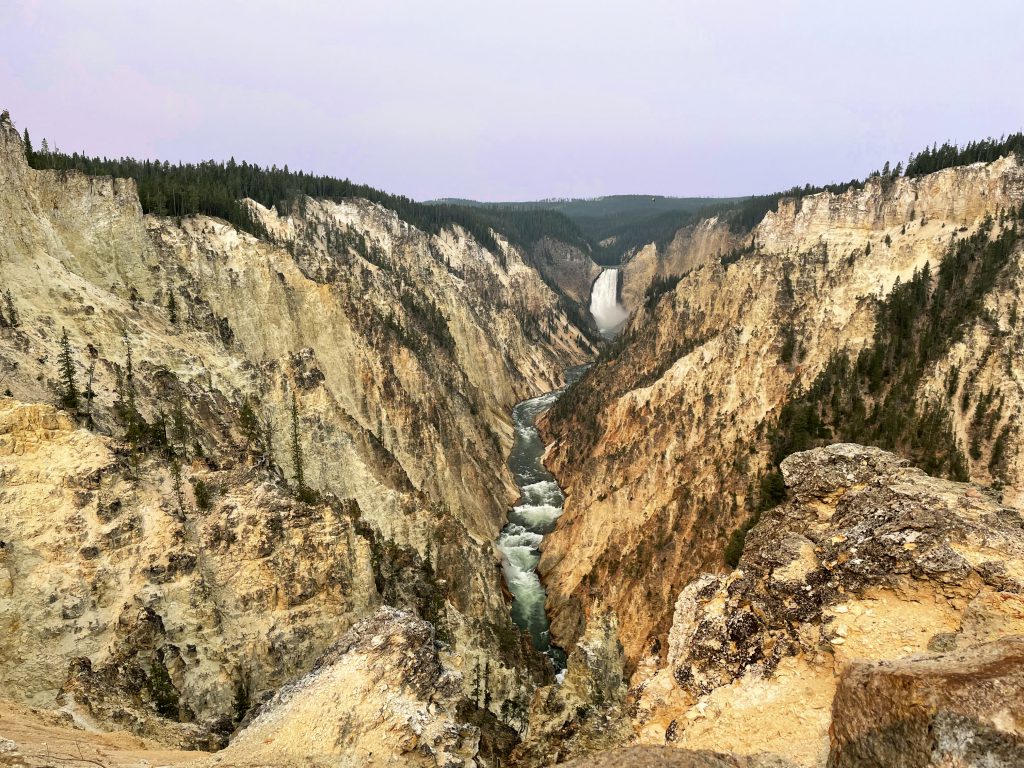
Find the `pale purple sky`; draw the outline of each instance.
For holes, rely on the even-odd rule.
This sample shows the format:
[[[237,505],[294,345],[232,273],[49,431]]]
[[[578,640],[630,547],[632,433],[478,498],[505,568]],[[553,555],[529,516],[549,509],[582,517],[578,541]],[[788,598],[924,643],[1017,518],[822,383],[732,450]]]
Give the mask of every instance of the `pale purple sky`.
[[[64,150],[176,160],[237,159],[330,173],[419,198],[454,196],[493,200],[612,194],[736,195],[857,177],[935,141],[980,138],[1024,129],[1024,4],[1018,0],[859,0],[853,3],[830,0],[619,0],[374,0],[323,2],[148,0],[89,2],[0,0],[0,105],[38,141],[45,136]]]

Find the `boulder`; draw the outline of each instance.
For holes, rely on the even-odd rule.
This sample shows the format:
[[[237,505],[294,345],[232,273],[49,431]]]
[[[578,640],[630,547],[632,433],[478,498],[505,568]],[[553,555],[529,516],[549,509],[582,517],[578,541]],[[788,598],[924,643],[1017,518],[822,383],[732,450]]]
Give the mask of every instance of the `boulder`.
[[[833,705],[829,768],[847,768],[874,765],[896,768],[1009,768],[1024,765],[1024,636],[1015,636],[938,656],[851,664],[842,676]]]

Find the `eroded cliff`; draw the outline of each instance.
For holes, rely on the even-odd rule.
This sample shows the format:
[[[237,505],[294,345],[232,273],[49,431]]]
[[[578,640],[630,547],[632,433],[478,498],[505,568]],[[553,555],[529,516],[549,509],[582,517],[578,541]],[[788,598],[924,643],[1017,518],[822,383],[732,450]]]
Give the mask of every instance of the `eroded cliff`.
[[[804,766],[841,765],[983,765],[1001,755],[1019,755],[1024,747],[1018,710],[1020,679],[1014,668],[1024,627],[1024,528],[1019,510],[1001,505],[988,489],[932,478],[893,455],[875,448],[840,444],[790,456],[781,465],[792,500],[768,512],[752,530],[738,569],[727,575],[703,575],[687,585],[676,600],[665,667],[646,662],[633,689],[635,721],[640,741],[689,749],[713,749],[739,755],[769,752]]]
[[[218,744],[259,698],[305,670],[333,640],[383,602],[428,618],[451,649],[467,699],[498,714],[509,700],[525,708],[534,687],[551,673],[510,622],[493,541],[515,492],[504,462],[511,441],[510,406],[520,398],[559,385],[562,369],[589,356],[591,347],[519,249],[503,241],[494,253],[454,226],[428,235],[366,200],[331,202],[300,198],[285,212],[248,202],[259,239],[213,217],[144,217],[132,181],[30,169],[12,124],[0,125],[0,268],[12,301],[0,334],[0,469],[3,516],[0,520],[0,675],[6,694],[49,705],[57,695],[81,717],[181,744]],[[62,338],[65,331],[78,397],[55,408],[67,393]],[[486,665],[485,694],[473,676]]]
[[[545,424],[552,447],[548,460],[567,493],[565,513],[546,542],[540,568],[547,582],[554,637],[569,645],[582,633],[588,614],[612,609],[619,618],[628,661],[634,665],[648,654],[663,655],[675,596],[698,572],[724,568],[723,553],[731,533],[762,504],[759,482],[772,454],[770,435],[782,407],[798,388],[810,385],[838,351],[847,350],[853,356],[873,339],[878,301],[929,263],[935,268],[955,244],[985,226],[989,240],[1017,225],[1000,214],[1018,210],[1024,197],[1024,169],[1013,155],[992,163],[950,169],[920,178],[872,179],[863,188],[782,202],[748,237],[754,248],[737,260],[712,257],[705,238],[696,239],[687,272],[649,307],[639,309],[623,337],[558,404]],[[954,391],[942,390],[942,404],[960,425],[992,387],[991,432],[969,458],[971,476],[987,481],[996,439],[1011,424],[1002,441],[999,479],[1011,500],[1023,483],[1016,468],[1020,445],[1013,427],[1023,399],[1014,352],[1017,333],[1013,295],[1024,251],[1017,245],[974,319],[976,336],[992,343],[949,347],[947,360],[932,362],[917,392],[922,401],[948,381],[948,368],[963,361]]]

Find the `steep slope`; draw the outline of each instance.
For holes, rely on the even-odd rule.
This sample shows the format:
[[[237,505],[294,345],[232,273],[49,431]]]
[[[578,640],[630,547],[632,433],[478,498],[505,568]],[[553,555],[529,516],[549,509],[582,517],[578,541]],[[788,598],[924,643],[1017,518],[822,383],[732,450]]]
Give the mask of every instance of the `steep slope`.
[[[643,663],[627,693],[615,618],[606,614],[589,623],[587,634],[572,651],[564,682],[536,690],[527,737],[515,750],[497,753],[502,764],[539,767],[570,759],[573,766],[641,765],[785,768],[900,764],[915,768],[1015,766],[1024,752],[1022,654],[1024,647],[1024,522],[1019,511],[999,504],[992,490],[930,477],[890,453],[848,443],[791,455],[781,465],[792,499],[767,512],[751,532],[739,569],[729,574],[704,574],[687,585],[676,601],[666,665]],[[384,607],[358,623],[319,657],[308,674],[285,686],[260,707],[227,749],[214,755],[166,751],[122,734],[97,735],[77,726],[70,715],[39,714],[0,699],[1,765],[52,765],[52,758],[137,766],[152,763],[203,766],[380,765],[467,766],[501,727],[464,722],[458,657],[437,644],[430,624],[409,613]]]
[[[685,274],[696,267],[711,263],[734,250],[741,241],[743,236],[731,232],[727,224],[717,218],[701,220],[678,230],[673,238],[662,248],[653,242],[638,250],[623,267],[621,298],[624,306],[632,312],[640,308],[644,303],[649,291],[657,281],[669,281]]]
[[[318,659],[310,673],[277,693],[223,753],[216,755],[215,764],[295,766],[321,765],[363,767],[402,765],[440,767],[466,765],[478,752],[479,731],[458,721],[456,711],[461,692],[461,677],[444,663],[437,650],[431,625],[408,614],[385,608],[356,625]]]
[[[521,252],[503,242],[495,254],[454,226],[430,236],[366,200],[331,202],[300,198],[288,212],[248,205],[266,234],[258,239],[212,217],[143,217],[133,181],[29,169],[14,126],[5,121],[0,127],[0,272],[11,297],[0,332],[0,389],[10,392],[0,409],[2,520],[0,675],[7,695],[48,705],[63,686],[63,700],[100,722],[117,723],[178,743],[207,743],[225,733],[260,694],[303,672],[330,642],[381,602],[400,605],[433,621],[465,670],[488,665],[487,696],[465,675],[466,694],[498,712],[510,696],[524,705],[546,668],[511,624],[492,543],[516,491],[503,462],[511,442],[510,406],[527,395],[559,385],[563,367],[586,359],[591,348]],[[50,405],[68,394],[62,378],[64,330],[79,397],[59,412]]]
[[[552,238],[544,238],[536,243],[532,250],[532,261],[541,273],[558,286],[579,307],[584,308],[588,305],[591,287],[602,269],[591,259],[589,254],[582,251],[579,247],[567,244]]]
[[[847,348],[853,355],[872,341],[878,300],[927,264],[938,265],[954,243],[972,236],[990,216],[998,218],[986,231],[991,239],[1015,225],[998,214],[1018,210],[1024,197],[1024,169],[1012,155],[989,164],[953,168],[918,178],[870,179],[863,187],[840,194],[829,192],[783,202],[749,234],[754,247],[739,259],[717,259],[718,246],[684,233],[693,244],[692,256],[679,258],[691,270],[635,315],[623,337],[556,406],[545,425],[552,445],[548,461],[567,493],[565,513],[546,544],[540,567],[547,583],[554,638],[570,645],[581,634],[588,614],[611,609],[618,615],[628,662],[635,664],[648,653],[663,654],[672,604],[678,591],[700,571],[722,569],[725,544],[732,532],[778,489],[759,486],[772,457],[770,437],[780,410],[798,388],[810,385],[836,352]],[[1018,244],[1000,275],[997,292],[986,294],[985,307],[1002,307],[999,322],[986,308],[974,315],[980,333],[993,338],[1001,354],[951,346],[951,363],[933,363],[926,381],[935,383],[956,360],[965,359],[957,397],[974,405],[993,383],[968,373],[969,358],[984,363],[1003,385],[1005,405],[996,422],[995,436],[1020,408],[1022,385],[1012,354],[1018,327],[1010,324],[1013,291],[1024,252]],[[1019,442],[1008,436],[1004,441],[1007,493],[1016,493],[1024,479],[1015,474]],[[969,468],[983,480],[990,457],[984,450]],[[920,397],[925,399],[935,384],[921,383]]]

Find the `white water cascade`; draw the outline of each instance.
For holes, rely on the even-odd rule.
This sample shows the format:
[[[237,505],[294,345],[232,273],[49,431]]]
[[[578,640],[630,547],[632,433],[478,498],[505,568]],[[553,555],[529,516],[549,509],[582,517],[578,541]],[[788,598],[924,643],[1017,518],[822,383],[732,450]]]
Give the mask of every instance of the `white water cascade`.
[[[593,285],[590,306],[590,311],[596,322],[603,336],[610,337],[617,333],[628,318],[628,312],[618,303],[618,269],[607,269],[602,272]]]

